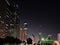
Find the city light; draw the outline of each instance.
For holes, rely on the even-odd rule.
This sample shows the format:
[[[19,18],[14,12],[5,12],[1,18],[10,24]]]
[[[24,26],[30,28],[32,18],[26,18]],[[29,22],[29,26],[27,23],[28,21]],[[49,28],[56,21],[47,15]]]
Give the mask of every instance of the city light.
[[[40,35],[42,35],[41,31],[39,34]]]
[[[8,5],[9,5],[11,4],[7,1],[9,0],[5,0]]]
[[[48,3],[45,4],[44,2],[46,2],[44,1],[44,2],[43,1],[42,2],[41,1],[37,3],[37,0],[35,5],[35,0],[34,1],[28,0],[27,1],[24,1],[24,3],[23,3],[23,0],[21,0],[21,3],[20,0],[0,0],[0,45],[18,45],[18,44],[15,43],[19,43],[19,45],[49,45],[49,44],[52,45],[53,43],[56,43],[57,45],[60,45],[60,33],[58,35],[57,34],[60,31],[59,29],[60,29],[60,26],[59,25],[60,25],[60,21],[59,21],[60,19],[59,19],[60,17],[58,18],[56,16],[55,17],[54,16],[52,17],[52,16],[48,16],[48,15],[53,15],[54,14],[55,15],[59,14],[54,10],[55,8],[56,7],[56,11],[59,6],[57,6],[57,7],[55,6],[56,4],[54,5],[54,3],[53,4],[54,6],[52,6],[52,8],[51,7],[50,3],[48,6]],[[54,8],[53,10],[54,12],[53,13],[51,9]],[[57,41],[55,41],[55,38]],[[4,43],[7,43],[7,44],[4,44]],[[42,4],[41,6],[40,4]],[[21,13],[23,13],[22,15]],[[55,30],[57,30],[57,32]],[[12,44],[13,42],[14,44]],[[27,3],[27,2],[29,2]],[[45,7],[45,6],[47,6]],[[57,13],[55,14],[55,13]],[[54,36],[52,37],[52,36]],[[11,38],[11,37],[13,37]],[[12,41],[10,42],[10,41]],[[46,1],[47,2],[47,1]],[[43,4],[44,3],[44,4]],[[50,6],[49,6],[50,5]],[[60,13],[59,13],[60,14]],[[53,17],[54,17],[54,18]],[[51,35],[52,34],[52,35]],[[56,35],[57,35],[57,36]],[[10,44],[11,43],[11,44]],[[54,44],[55,45],[55,44]]]
[[[1,15],[0,17],[1,19]]]
[[[13,24],[10,24],[10,26],[13,26]]]
[[[24,25],[27,25],[27,23],[24,23]]]
[[[7,23],[6,26],[9,26]]]
[[[24,30],[27,30],[29,28],[24,28]]]
[[[42,38],[41,41],[44,41],[44,38]]]
[[[2,21],[0,22],[4,24],[4,21]]]

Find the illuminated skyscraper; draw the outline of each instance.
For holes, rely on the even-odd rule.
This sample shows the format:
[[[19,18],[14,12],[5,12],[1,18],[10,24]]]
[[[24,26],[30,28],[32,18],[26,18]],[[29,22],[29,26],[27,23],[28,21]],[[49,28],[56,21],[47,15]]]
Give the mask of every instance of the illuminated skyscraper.
[[[28,32],[28,23],[25,22],[24,25],[25,36],[26,40],[25,41],[27,40]]]
[[[20,30],[18,27],[17,30],[18,28],[17,38],[21,40],[22,41],[26,41],[27,37],[27,31],[28,27],[27,29],[27,23],[24,23],[24,27],[22,29],[20,26]]]
[[[14,6],[14,5],[10,5],[10,4],[8,0],[0,0],[0,37],[4,35],[4,38],[5,36],[13,36],[16,37],[17,34],[19,29],[18,28],[21,28],[19,27],[19,21],[20,21],[19,16],[17,9],[16,9],[16,5]],[[3,33],[2,32],[3,32]],[[2,34],[1,33],[2,33]]]
[[[26,39],[25,35],[26,37],[26,33],[24,29],[25,28],[20,28],[19,32],[17,36],[18,36],[18,39],[22,40],[20,41],[25,41]]]
[[[0,0],[0,37],[5,37],[5,31],[4,33],[5,27],[5,13],[6,15],[5,11],[7,10],[4,10],[8,7],[7,6],[4,0]]]

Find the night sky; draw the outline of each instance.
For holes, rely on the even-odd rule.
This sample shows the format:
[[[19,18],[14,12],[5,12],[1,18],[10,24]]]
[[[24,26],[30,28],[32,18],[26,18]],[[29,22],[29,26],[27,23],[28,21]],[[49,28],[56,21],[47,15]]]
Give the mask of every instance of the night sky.
[[[20,26],[24,27],[23,26],[23,23],[26,22],[28,23],[28,30],[29,34],[30,34],[34,33],[36,37],[36,40],[40,39],[39,38],[39,32],[42,32],[42,36],[46,38],[48,34],[52,34],[55,40],[57,37],[57,35],[60,31],[60,8],[59,1],[47,1],[33,0],[24,0],[22,4],[22,9],[21,6],[21,2],[18,0],[14,0],[14,3],[15,1],[17,5],[18,3],[19,7],[18,10],[19,8],[20,12],[22,12],[20,15]]]

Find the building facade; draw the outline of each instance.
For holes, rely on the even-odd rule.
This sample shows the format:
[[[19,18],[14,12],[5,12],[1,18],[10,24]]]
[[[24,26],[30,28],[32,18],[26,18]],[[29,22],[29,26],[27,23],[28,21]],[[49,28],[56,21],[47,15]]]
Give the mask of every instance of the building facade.
[[[4,0],[0,0],[0,37],[5,37],[5,31],[4,33],[5,27],[5,16],[6,12],[5,14],[7,6],[5,1]]]
[[[18,38],[22,41],[26,41],[26,33],[24,29],[22,28],[21,27],[18,35]]]
[[[10,5],[8,0],[0,0],[0,37],[11,36],[16,37],[19,30],[18,28],[20,28],[19,25],[19,20],[20,22],[19,16],[17,11],[13,5]]]

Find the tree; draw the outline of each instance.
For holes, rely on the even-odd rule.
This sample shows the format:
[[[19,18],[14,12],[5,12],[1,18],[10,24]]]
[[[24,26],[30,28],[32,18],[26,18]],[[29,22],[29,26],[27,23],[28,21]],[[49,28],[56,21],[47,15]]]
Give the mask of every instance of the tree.
[[[30,38],[28,38],[27,41],[28,44],[32,44],[32,39]]]
[[[3,44],[4,39],[2,38],[0,38],[0,45],[4,45]]]
[[[20,44],[22,41],[17,38],[15,38],[15,42],[16,44]]]
[[[11,37],[12,36],[8,36],[4,39],[4,43],[15,43],[15,38]]]

